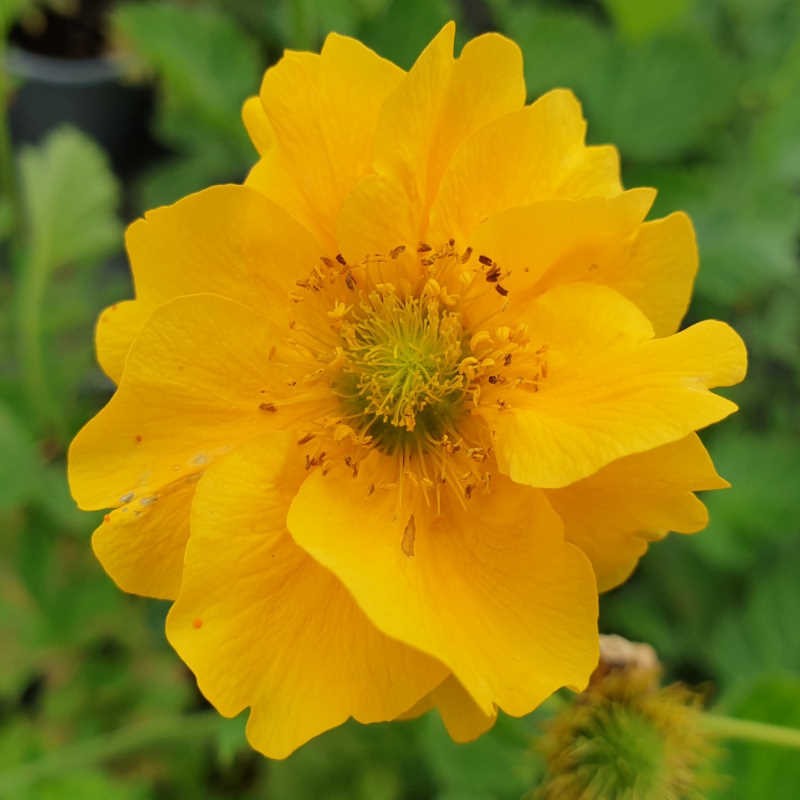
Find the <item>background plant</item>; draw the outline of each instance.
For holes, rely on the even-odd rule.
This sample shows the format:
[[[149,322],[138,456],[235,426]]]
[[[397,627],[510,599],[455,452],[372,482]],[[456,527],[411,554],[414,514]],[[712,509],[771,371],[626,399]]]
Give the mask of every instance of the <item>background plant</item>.
[[[0,548],[0,797],[27,798],[304,798],[481,800],[518,798],[538,782],[544,765],[531,746],[541,720],[557,711],[559,699],[524,721],[502,717],[493,732],[471,746],[452,745],[435,716],[394,726],[345,727],[309,744],[286,762],[268,763],[246,749],[240,720],[224,721],[206,712],[190,678],[162,640],[163,605],[120,594],[94,561],[87,543],[94,520],[74,510],[62,475],[65,444],[112,390],[92,362],[92,324],[98,309],[131,293],[121,251],[122,207],[130,215],[218,181],[241,179],[255,156],[239,122],[241,101],[256,90],[262,70],[286,47],[317,49],[328,29],[354,35],[405,67],[447,18],[458,18],[461,41],[489,27],[509,33],[523,47],[530,97],[556,85],[573,87],[584,103],[591,141],[619,144],[626,184],[659,187],[656,214],[687,208],[697,227],[703,265],[689,319],[719,316],[743,333],[752,356],[749,380],[731,393],[743,411],[706,438],[721,472],[735,487],[707,498],[712,520],[709,530],[695,537],[673,536],[653,549],[629,583],[603,598],[601,627],[656,646],[669,678],[707,685],[714,712],[800,728],[800,521],[800,447],[800,248],[800,6],[793,0],[695,0],[558,2],[421,0],[221,0],[214,2],[135,2],[116,4],[110,21],[115,51],[125,54],[131,79],[153,79],[158,90],[152,129],[163,155],[132,179],[120,184],[99,147],[75,129],[59,128],[35,146],[10,145],[5,124],[0,131]],[[792,751],[741,741],[722,750],[716,770],[730,778],[715,791],[718,798],[790,800],[800,795],[800,763]],[[0,34],[4,37],[32,2],[6,0],[0,8]],[[0,74],[0,110],[14,89],[6,72]]]

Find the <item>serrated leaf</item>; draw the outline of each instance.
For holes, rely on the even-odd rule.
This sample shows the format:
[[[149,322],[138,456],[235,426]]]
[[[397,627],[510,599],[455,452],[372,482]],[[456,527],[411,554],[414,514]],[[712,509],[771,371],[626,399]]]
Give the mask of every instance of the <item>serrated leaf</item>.
[[[113,22],[116,33],[159,77],[161,82],[161,130],[166,131],[171,142],[180,145],[188,141],[196,147],[201,146],[205,135],[226,138],[234,150],[249,158],[252,151],[241,123],[240,112],[243,101],[259,89],[260,61],[256,43],[222,11],[206,7],[183,7],[171,3],[145,2],[123,5],[114,11]]]
[[[589,140],[614,142],[625,158],[641,162],[661,162],[677,158],[702,147],[710,131],[729,117],[736,108],[737,70],[715,45],[688,31],[674,31],[636,43],[622,41],[611,31],[572,11],[544,11],[531,6],[513,4],[501,11],[501,18],[523,49],[527,84],[531,94],[535,95],[558,86],[574,89],[584,105],[589,125]]]
[[[800,628],[797,623],[797,611],[800,606],[800,583],[797,579],[796,565],[791,557],[782,559],[770,570],[761,569],[749,593],[742,601],[740,607],[731,607],[721,619],[711,641],[709,653],[713,658],[723,688],[735,694],[743,686],[765,672],[778,673],[797,670],[800,660]]]
[[[724,781],[712,800],[766,800],[795,800],[800,794],[800,761],[792,750],[764,743],[736,741],[725,744],[726,752],[718,767]],[[733,716],[741,719],[758,721],[800,729],[800,676],[783,674],[758,678],[730,709]]]
[[[626,48],[616,47],[611,61],[599,67],[606,73],[598,76],[598,88],[586,100],[590,124],[595,126],[594,137],[616,143],[625,158],[643,162],[665,161],[677,158],[703,146],[708,133],[732,114],[736,103],[737,71],[734,65],[706,40],[687,33],[675,33],[657,37]]]
[[[65,265],[98,260],[117,250],[121,243],[121,225],[115,214],[119,198],[119,189],[104,153],[90,138],[73,128],[64,125],[50,134],[40,146],[24,148],[20,157],[21,187],[27,227],[27,244],[24,269],[42,270],[45,275]]]

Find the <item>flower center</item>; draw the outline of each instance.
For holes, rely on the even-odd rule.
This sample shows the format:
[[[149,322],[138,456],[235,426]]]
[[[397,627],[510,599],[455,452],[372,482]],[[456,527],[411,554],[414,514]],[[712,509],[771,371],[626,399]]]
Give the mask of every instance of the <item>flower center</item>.
[[[436,299],[427,297],[400,299],[390,287],[381,287],[374,291],[353,310],[340,329],[344,359],[341,375],[336,388],[349,415],[356,418],[361,433],[371,436],[377,446],[387,452],[417,448],[441,438],[453,425],[461,410],[466,380],[459,367],[465,355],[464,336],[458,314],[442,309]]]

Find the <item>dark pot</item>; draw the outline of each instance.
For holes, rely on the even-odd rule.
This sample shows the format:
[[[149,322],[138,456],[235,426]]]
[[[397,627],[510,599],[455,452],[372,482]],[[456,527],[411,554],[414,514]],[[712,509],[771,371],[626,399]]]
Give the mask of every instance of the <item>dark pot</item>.
[[[8,73],[20,83],[12,98],[9,111],[12,140],[16,143],[37,142],[52,129],[63,123],[75,125],[105,148],[118,174],[128,175],[153,154],[153,145],[148,135],[148,127],[152,106],[152,93],[149,87],[135,86],[124,83],[121,62],[109,58],[63,59],[37,54],[12,46],[7,61]]]

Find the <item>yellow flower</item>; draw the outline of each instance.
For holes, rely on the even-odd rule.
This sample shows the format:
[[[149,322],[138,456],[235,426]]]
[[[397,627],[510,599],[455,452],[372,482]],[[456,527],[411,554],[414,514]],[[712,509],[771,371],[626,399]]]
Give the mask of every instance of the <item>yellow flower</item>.
[[[406,73],[346,36],[329,35],[320,54],[289,52],[265,76],[259,97],[246,102],[243,116],[261,157],[243,185],[216,186],[146,215],[127,230],[137,298],[105,310],[97,327],[98,358],[119,387],[111,401],[76,437],[70,452],[71,491],[82,508],[114,508],[93,537],[94,550],[108,572],[126,591],[175,600],[166,624],[169,640],[195,673],[202,692],[226,716],[250,707],[249,739],[262,752],[277,758],[349,717],[368,722],[406,717],[436,706],[455,739],[470,740],[491,726],[498,710],[525,715],[561,686],[584,688],[597,660],[597,591],[625,579],[651,538],[705,526],[705,509],[691,492],[723,486],[694,431],[729,415],[736,406],[708,389],[742,380],[746,356],[740,338],[721,322],[703,322],[675,335],[690,295],[698,260],[691,225],[683,213],[644,223],[655,193],[648,189],[622,191],[615,148],[586,146],[580,106],[570,92],[556,89],[526,107],[520,50],[498,34],[477,37],[453,59],[454,26],[448,23]]]

